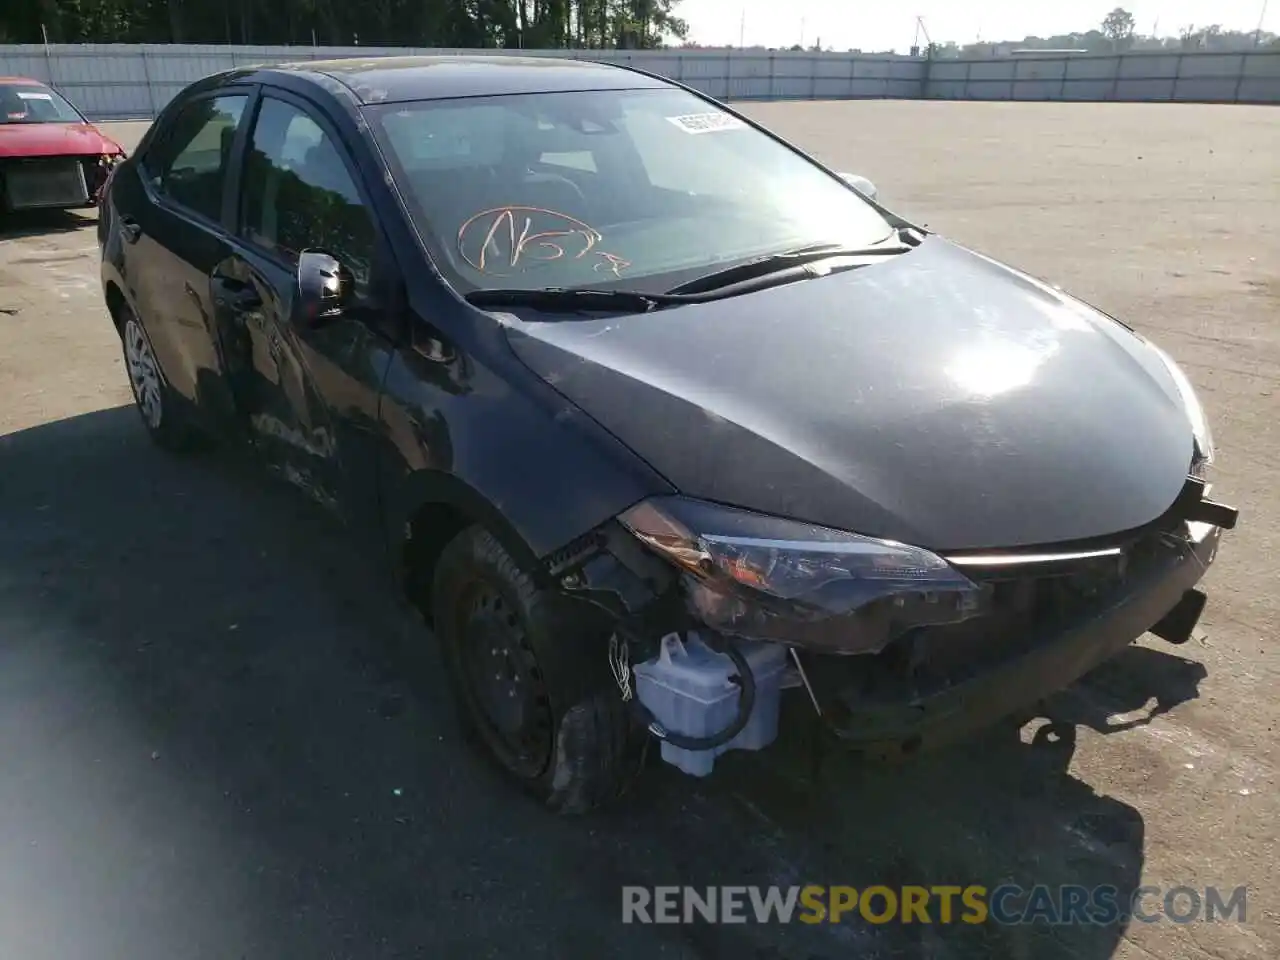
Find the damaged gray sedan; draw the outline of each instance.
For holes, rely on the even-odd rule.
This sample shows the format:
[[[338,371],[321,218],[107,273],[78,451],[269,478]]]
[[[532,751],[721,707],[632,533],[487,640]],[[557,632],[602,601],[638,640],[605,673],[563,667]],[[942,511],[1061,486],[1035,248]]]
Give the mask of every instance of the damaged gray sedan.
[[[549,59],[444,57],[313,62],[235,70],[199,81],[167,106],[134,157],[114,169],[99,225],[103,286],[145,427],[162,447],[185,450],[198,433],[248,441],[261,460],[378,547],[436,634],[467,727],[500,768],[556,810],[577,811],[611,800],[632,781],[650,744],[681,770],[704,777],[727,749],[763,750],[777,739],[782,699],[800,697],[814,721],[865,754],[908,754],[1032,706],[1150,631],[1176,644],[1188,639],[1206,599],[1196,588],[1237,512],[1209,497],[1214,448],[1202,406],[1180,368],[1148,339],[1076,299],[909,222],[880,203],[866,179],[830,170],[745,117],[691,89],[624,66]]]

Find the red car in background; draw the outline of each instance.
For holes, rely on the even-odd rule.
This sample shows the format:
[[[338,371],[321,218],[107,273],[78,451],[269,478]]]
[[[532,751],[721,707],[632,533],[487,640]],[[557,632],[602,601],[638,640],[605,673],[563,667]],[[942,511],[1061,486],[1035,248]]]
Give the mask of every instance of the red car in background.
[[[125,156],[122,148],[87,121],[84,116],[63,97],[43,83],[26,78],[0,77],[0,212],[34,208],[78,208],[95,206],[112,168]]]

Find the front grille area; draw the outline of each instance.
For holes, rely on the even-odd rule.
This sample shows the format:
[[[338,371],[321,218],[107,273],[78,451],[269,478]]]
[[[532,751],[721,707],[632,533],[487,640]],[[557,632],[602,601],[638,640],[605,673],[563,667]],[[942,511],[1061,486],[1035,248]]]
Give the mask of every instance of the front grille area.
[[[867,705],[935,694],[1031,649],[1055,633],[1068,620],[1101,611],[1132,588],[1131,583],[1185,550],[1174,534],[1151,531],[1124,544],[1121,554],[1048,565],[1029,564],[965,570],[966,575],[985,588],[984,612],[960,623],[920,627],[896,639],[879,655],[834,658],[824,666],[825,679],[849,698]]]
[[[12,210],[48,207],[66,207],[87,205],[90,196],[85,171],[85,161],[76,157],[61,157],[9,161],[2,167],[6,205]]]
[[[1005,569],[991,574],[975,573],[973,578],[988,589],[986,613],[960,623],[921,629],[901,640],[906,668],[913,682],[930,689],[956,682],[1021,652],[1065,619],[1104,605],[1109,598],[1122,593],[1130,572],[1127,552],[1118,557],[1103,558],[1105,562],[1083,561],[1046,573],[1034,570]]]

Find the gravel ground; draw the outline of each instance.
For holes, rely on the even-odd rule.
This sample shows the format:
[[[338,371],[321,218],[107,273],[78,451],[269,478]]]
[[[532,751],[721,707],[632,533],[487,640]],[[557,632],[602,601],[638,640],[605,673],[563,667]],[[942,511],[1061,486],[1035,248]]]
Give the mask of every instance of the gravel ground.
[[[1277,835],[1277,488],[1280,319],[1280,112],[1263,107],[870,102],[757,104],[747,110],[835,167],[872,177],[887,203],[957,239],[1060,285],[1155,336],[1187,368],[1211,414],[1220,450],[1217,491],[1244,512],[1210,576],[1203,639],[1177,649],[1148,638],[1048,705],[1056,736],[1033,737],[1043,720],[898,768],[861,767],[839,756],[817,765],[803,742],[727,762],[707,784],[659,768],[623,808],[586,822],[557,821],[509,791],[460,739],[429,642],[310,509],[223,458],[178,462],[152,450],[131,410],[119,350],[100,301],[92,219],[64,213],[14,219],[0,227],[0,811],[0,956],[24,960],[455,956],[820,958],[857,956],[1257,958],[1280,955]],[[623,927],[621,884],[1018,883],[1249,887],[1247,923],[1136,924],[1124,927]],[[116,124],[111,133],[131,146],[146,125]]]

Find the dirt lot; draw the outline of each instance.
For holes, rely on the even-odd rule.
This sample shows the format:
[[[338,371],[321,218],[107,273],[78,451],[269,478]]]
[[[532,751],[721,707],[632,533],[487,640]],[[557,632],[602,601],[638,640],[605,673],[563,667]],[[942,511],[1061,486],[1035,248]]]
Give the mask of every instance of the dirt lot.
[[[1219,448],[1218,492],[1245,512],[1210,576],[1204,640],[1180,649],[1147,640],[1049,705],[1056,735],[1035,737],[1044,720],[899,769],[862,768],[839,756],[815,767],[800,742],[724,764],[722,775],[703,785],[658,768],[629,806],[588,823],[557,822],[510,793],[461,742],[429,648],[421,656],[426,676],[411,684],[400,647],[423,639],[310,510],[227,462],[170,460],[151,449],[130,408],[119,351],[99,299],[93,220],[67,214],[18,219],[0,233],[0,896],[0,955],[24,960],[459,956],[816,958],[860,956],[1249,958],[1280,955],[1277,594],[1276,469],[1280,464],[1280,112],[1266,107],[875,103],[754,105],[749,111],[837,167],[874,178],[887,202],[957,239],[1049,279],[1154,335],[1185,365],[1212,415]],[[622,927],[621,884],[982,884],[1019,883],[1248,887],[1248,922],[1078,927]],[[131,145],[144,127],[120,124],[112,132]]]

